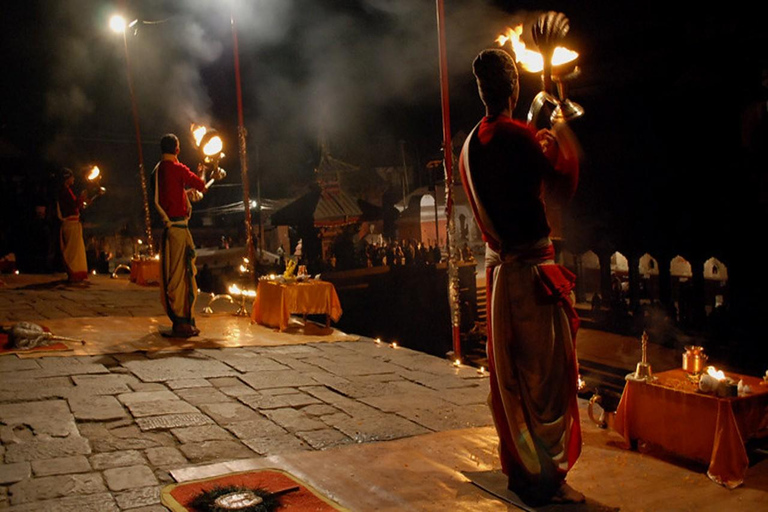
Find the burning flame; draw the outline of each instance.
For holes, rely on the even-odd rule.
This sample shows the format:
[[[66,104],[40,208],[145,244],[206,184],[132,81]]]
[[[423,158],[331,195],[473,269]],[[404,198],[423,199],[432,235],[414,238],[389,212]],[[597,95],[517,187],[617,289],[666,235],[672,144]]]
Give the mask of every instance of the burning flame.
[[[523,31],[523,25],[521,24],[513,28],[507,28],[507,32],[498,36],[496,42],[502,47],[509,41],[518,62],[526,71],[534,73],[543,71],[544,64],[542,54],[536,51],[527,48],[526,44],[520,39]],[[576,59],[579,55],[578,53],[563,47],[559,46],[555,48],[552,58],[552,65],[556,66],[568,63]]]
[[[207,156],[212,156],[222,152],[223,146],[223,141],[217,134],[208,141],[202,149],[203,153]]]
[[[98,178],[100,174],[100,170],[98,166],[94,165],[91,170],[87,178],[88,181],[92,181]]]
[[[706,370],[708,375],[720,381],[724,380],[726,378],[724,372],[721,370],[717,370],[712,366],[708,366]]]
[[[207,131],[207,127],[200,125],[192,124],[191,129],[196,145],[199,146],[202,139]]]
[[[453,363],[454,366],[456,367],[460,367],[461,363],[460,359],[455,359]]]
[[[228,287],[228,292],[232,295],[248,297],[256,297],[256,290],[241,289],[237,284],[233,284]]]

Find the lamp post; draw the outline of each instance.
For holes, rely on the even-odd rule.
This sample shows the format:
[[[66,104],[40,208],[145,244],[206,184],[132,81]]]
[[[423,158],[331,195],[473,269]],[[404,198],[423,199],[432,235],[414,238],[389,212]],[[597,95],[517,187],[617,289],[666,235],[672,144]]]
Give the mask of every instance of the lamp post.
[[[127,26],[125,19],[119,15],[114,15],[110,20],[109,24],[111,29],[117,33],[122,33],[123,37],[127,80],[128,82],[137,147],[139,163],[139,172],[142,191],[145,227],[148,247],[150,256],[154,256],[154,245],[151,228],[151,224],[147,186],[147,181],[144,169],[142,145],[138,112],[134,91],[127,40],[126,29],[136,23],[136,19]]]

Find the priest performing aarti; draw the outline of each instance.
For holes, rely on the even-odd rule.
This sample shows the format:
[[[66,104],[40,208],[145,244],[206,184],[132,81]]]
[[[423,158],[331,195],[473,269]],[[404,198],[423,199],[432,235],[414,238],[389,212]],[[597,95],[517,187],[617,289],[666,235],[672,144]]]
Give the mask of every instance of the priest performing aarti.
[[[584,501],[584,496],[566,484],[565,477],[582,451],[577,400],[578,376],[575,342],[578,319],[569,300],[575,276],[556,263],[543,194],[565,203],[575,192],[578,179],[578,162],[576,149],[564,122],[556,123],[552,130],[533,131],[529,126],[511,119],[519,94],[518,72],[515,62],[507,52],[495,49],[482,51],[473,62],[473,70],[486,113],[465,142],[460,159],[462,181],[486,243],[486,266],[489,300],[488,352],[491,390],[489,401],[500,442],[499,448],[502,470],[508,477],[508,487],[529,504]]]
[[[197,292],[195,260],[195,246],[187,224],[192,212],[190,196],[202,194],[208,190],[205,181],[177,159],[180,150],[178,138],[172,134],[163,135],[160,143],[162,155],[161,160],[153,171],[155,183],[155,203],[165,225],[160,252],[161,278],[161,300],[168,316],[172,322],[171,337],[190,337],[199,334],[193,315]]]

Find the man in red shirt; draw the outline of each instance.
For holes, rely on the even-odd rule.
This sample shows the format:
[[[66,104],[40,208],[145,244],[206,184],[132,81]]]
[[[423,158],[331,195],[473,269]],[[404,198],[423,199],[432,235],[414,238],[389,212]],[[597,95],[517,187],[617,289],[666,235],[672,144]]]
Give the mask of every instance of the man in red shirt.
[[[189,337],[197,335],[200,331],[196,328],[193,314],[197,291],[194,243],[187,223],[192,211],[190,199],[190,194],[201,194],[207,191],[205,181],[177,160],[180,149],[178,138],[173,134],[166,134],[161,139],[162,158],[153,171],[155,180],[155,203],[165,225],[161,246],[161,300],[166,312],[173,324],[171,335],[175,337]]]
[[[488,288],[488,350],[491,395],[489,400],[498,436],[502,470],[508,477],[508,487],[534,507],[547,502],[580,502],[585,497],[565,484],[565,476],[580,454],[581,444],[577,399],[577,378],[575,336],[578,320],[569,299],[574,277],[567,269],[555,264],[543,193],[546,188],[550,196],[567,201],[575,191],[578,175],[576,149],[563,123],[552,131],[532,132],[529,127],[511,119],[519,94],[518,74],[514,60],[504,50],[484,50],[472,64],[486,115],[467,138],[460,159],[460,170],[463,183],[486,244],[486,268]]]

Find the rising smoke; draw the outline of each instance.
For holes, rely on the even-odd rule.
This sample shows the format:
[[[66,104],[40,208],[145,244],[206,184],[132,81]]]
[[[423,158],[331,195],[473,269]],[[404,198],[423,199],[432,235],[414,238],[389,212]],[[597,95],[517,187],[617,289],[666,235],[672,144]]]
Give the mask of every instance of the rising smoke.
[[[403,138],[425,131],[439,148],[440,133],[436,19],[434,3],[403,0],[363,0],[352,2],[280,0],[185,0],[126,1],[125,18],[141,20],[127,36],[145,147],[147,166],[151,168],[157,138],[167,131],[185,132],[191,122],[235,125],[230,9],[234,14],[238,31],[249,146],[258,145],[261,164],[276,180],[292,180],[311,169],[319,137],[329,141],[333,151],[360,159],[373,138]],[[53,55],[47,98],[48,116],[57,123],[57,136],[48,151],[51,158],[67,158],[82,139],[113,142],[108,151],[123,151],[125,161],[133,160],[132,129],[121,37],[107,31],[107,18],[114,12],[98,0],[70,0],[66,2],[46,2],[45,31]],[[445,2],[451,74],[470,81],[469,64],[476,51],[493,44],[493,37],[512,21],[482,0],[456,0]],[[91,149],[88,158],[98,158],[98,149]],[[397,124],[390,114],[400,112]],[[225,127],[234,135],[235,126]],[[228,165],[236,167],[234,156]]]

